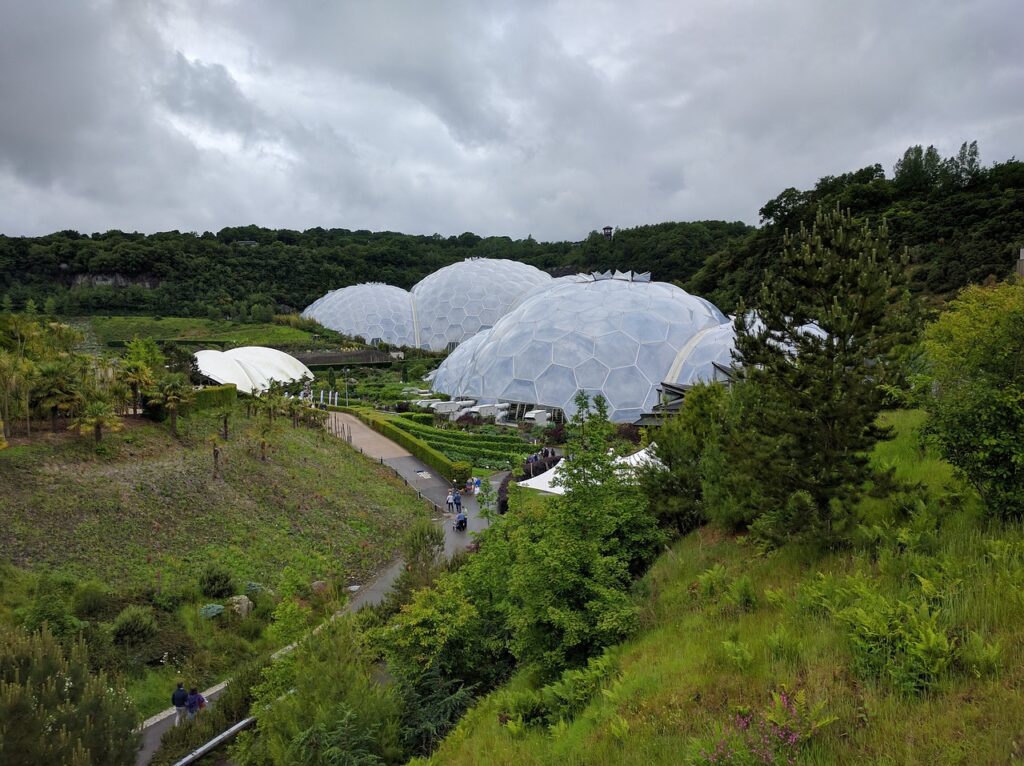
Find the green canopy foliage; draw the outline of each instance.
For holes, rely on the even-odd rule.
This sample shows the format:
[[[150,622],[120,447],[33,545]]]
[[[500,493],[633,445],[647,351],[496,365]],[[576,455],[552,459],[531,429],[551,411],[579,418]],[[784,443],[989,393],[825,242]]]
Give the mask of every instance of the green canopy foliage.
[[[927,372],[923,380],[925,406],[929,414],[928,430],[949,462],[959,469],[977,490],[991,513],[998,517],[1019,517],[1024,515],[1024,368],[1021,357],[1024,346],[1024,284],[1017,282],[990,287],[973,286],[963,292],[925,333]]]
[[[32,633],[0,624],[0,762],[7,764],[38,764],[42,766],[114,766],[134,763],[137,737],[133,731],[137,716],[122,690],[103,674],[91,674],[84,643],[75,643],[67,651],[46,627]]]

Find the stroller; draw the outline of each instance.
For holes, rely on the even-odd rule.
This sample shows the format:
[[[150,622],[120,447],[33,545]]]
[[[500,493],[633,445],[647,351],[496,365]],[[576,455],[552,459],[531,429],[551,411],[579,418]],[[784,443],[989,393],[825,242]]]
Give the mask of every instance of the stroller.
[[[467,526],[467,518],[464,513],[460,512],[453,523],[452,528],[456,531],[461,532],[466,530]]]

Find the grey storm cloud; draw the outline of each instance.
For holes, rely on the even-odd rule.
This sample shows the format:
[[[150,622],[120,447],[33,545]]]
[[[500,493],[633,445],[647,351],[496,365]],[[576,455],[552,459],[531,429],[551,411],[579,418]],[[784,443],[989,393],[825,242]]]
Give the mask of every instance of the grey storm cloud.
[[[411,0],[357,4],[309,0],[51,0],[35,3],[0,0],[0,233],[35,234],[58,230],[211,230],[248,223],[298,229],[316,226],[579,239],[595,227],[710,218],[756,222],[759,206],[788,186],[806,187],[820,177],[880,162],[888,169],[910,143],[934,144],[948,156],[964,141],[978,139],[985,162],[1000,161],[1019,153],[1024,129],[1024,58],[1019,54],[1024,8],[1017,0],[986,0],[826,3],[814,0],[580,1],[503,3],[491,0],[425,3]]]

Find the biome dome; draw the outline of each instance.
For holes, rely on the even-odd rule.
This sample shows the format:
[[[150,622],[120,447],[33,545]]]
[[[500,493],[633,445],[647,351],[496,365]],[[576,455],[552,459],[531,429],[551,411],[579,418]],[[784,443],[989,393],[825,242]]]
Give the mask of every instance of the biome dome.
[[[361,337],[368,343],[382,342],[400,346],[417,346],[411,294],[404,289],[380,283],[363,283],[331,291],[307,307],[303,313],[304,317],[314,319],[327,328],[355,337]]]
[[[546,287],[553,280],[548,274],[532,266],[511,260],[478,258],[465,260],[445,267],[427,276],[412,288],[418,332],[418,346],[442,351],[452,343],[462,343],[482,329],[491,327],[520,301],[538,290]]]
[[[574,398],[578,390],[602,394],[608,401],[610,418],[618,422],[632,422],[659,402],[657,389],[689,342],[703,330],[726,324],[728,319],[712,304],[669,284],[649,281],[649,275],[594,274],[581,281],[564,281],[526,299],[494,325],[451,355],[439,368],[433,384],[436,391],[483,402],[508,401],[562,409],[567,417],[575,413]]]
[[[379,283],[354,285],[329,292],[309,305],[303,312],[304,317],[316,320],[326,327],[351,336],[358,336],[371,343],[379,342],[443,351],[474,336],[479,330],[491,327],[518,303],[554,283],[550,275],[529,265],[510,260],[475,258],[449,265],[427,276],[409,291]]]

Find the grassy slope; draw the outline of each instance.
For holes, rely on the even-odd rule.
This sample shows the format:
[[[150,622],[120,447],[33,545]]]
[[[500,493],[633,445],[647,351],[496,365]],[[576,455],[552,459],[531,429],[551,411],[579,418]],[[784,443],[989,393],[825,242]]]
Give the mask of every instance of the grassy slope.
[[[253,430],[256,422],[239,413],[233,418],[231,440],[223,448],[225,463],[224,479],[211,479],[210,445],[205,440],[216,429],[214,418],[200,414],[180,421],[182,441],[173,439],[166,425],[131,420],[124,431],[103,439],[110,456],[97,455],[90,440],[62,433],[29,445],[11,447],[0,454],[0,560],[35,568],[48,566],[82,577],[96,577],[128,586],[198,570],[206,560],[222,560],[241,578],[274,583],[288,564],[304,576],[336,574],[340,580],[360,580],[393,558],[401,528],[427,509],[398,480],[325,433],[292,428],[285,418],[277,419],[269,462],[260,462]]]
[[[211,341],[242,346],[247,345],[290,346],[308,344],[312,339],[311,334],[303,330],[276,324],[251,324],[222,320],[213,320],[198,318],[165,317],[159,319],[147,316],[94,316],[87,318],[98,341],[103,344],[119,341],[127,342],[136,336],[190,343]]]
[[[937,557],[944,557],[962,584],[942,606],[947,621],[1001,643],[1001,671],[993,676],[952,675],[923,697],[902,697],[883,684],[854,676],[850,646],[841,628],[831,618],[813,615],[797,605],[799,588],[822,572],[845,574],[862,571],[880,592],[896,598],[917,587],[912,572],[884,567],[864,553],[845,552],[811,562],[792,549],[761,557],[742,540],[702,529],[682,540],[658,562],[637,588],[644,626],[636,638],[615,649],[621,676],[563,731],[531,730],[516,736],[498,722],[500,691],[482,700],[447,739],[431,762],[439,764],[674,764],[686,762],[698,739],[712,744],[738,708],[764,709],[780,684],[805,688],[811,701],[822,701],[839,720],[824,730],[800,753],[797,763],[948,764],[1006,763],[1021,755],[1024,716],[1020,713],[1024,683],[1024,607],[1019,582],[1008,584],[984,550],[993,537],[1014,543],[1024,552],[1024,536],[1019,529],[982,530],[974,501],[969,500],[965,512],[944,527]],[[952,478],[948,465],[919,452],[912,428],[921,421],[917,413],[894,413],[888,417],[898,428],[898,438],[877,448],[875,459],[894,466],[903,478],[925,481],[935,495],[946,495]],[[697,576],[716,564],[723,564],[730,579],[749,573],[758,594],[758,608],[746,613],[699,594]],[[750,650],[750,663],[741,670],[722,643],[736,641]],[[525,670],[509,683],[511,690],[532,683]]]

